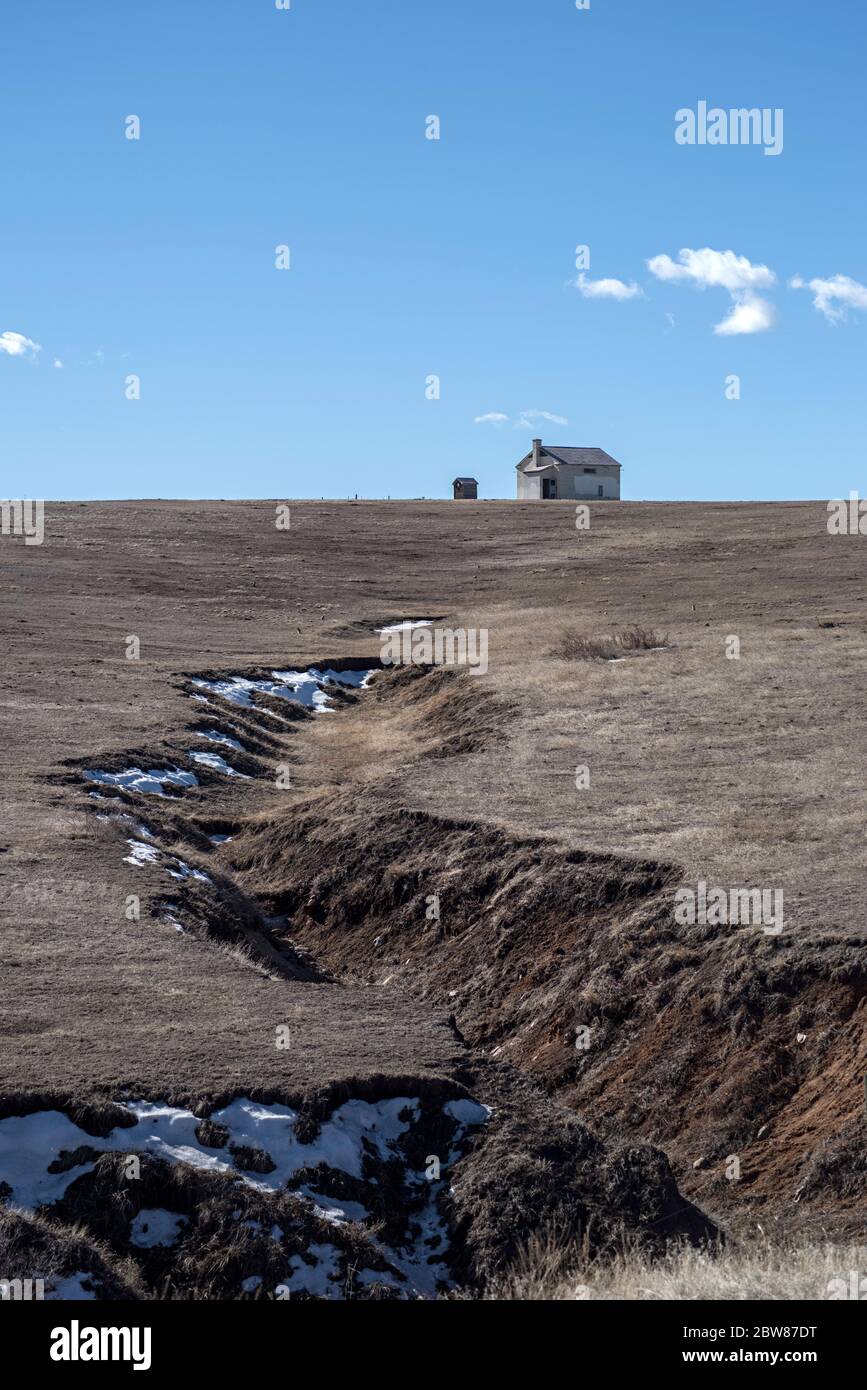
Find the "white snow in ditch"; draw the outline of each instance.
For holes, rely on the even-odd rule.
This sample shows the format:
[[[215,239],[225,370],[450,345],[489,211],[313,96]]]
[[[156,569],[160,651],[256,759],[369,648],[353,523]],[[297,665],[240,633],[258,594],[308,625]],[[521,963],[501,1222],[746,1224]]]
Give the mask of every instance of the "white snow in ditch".
[[[152,845],[133,839],[128,839],[127,843],[130,847],[130,854],[124,857],[124,862],[136,866],[140,867],[146,864],[159,862],[160,855],[158,850]]]
[[[127,843],[130,847],[130,854],[124,857],[124,862],[137,867],[165,863],[169,874],[174,878],[182,881],[191,878],[210,883],[212,879],[207,873],[192,867],[176,856],[166,856],[154,846],[134,839],[128,839]]]
[[[486,1106],[467,1098],[459,1098],[445,1103],[443,1108],[445,1113],[463,1125],[477,1125],[488,1122],[492,1111]]]
[[[137,835],[152,840],[156,838],[150,830],[142,823],[136,821],[134,817],[126,813],[97,813],[96,819],[103,822],[125,822],[133,825]],[[96,796],[104,800],[99,793],[89,793],[90,796]]]
[[[108,785],[120,786],[127,790],[165,796],[165,785],[189,787],[198,785],[198,780],[194,773],[182,771],[178,769],[152,769],[146,772],[138,768],[131,768],[122,772],[114,773],[97,770],[86,770],[84,775],[87,780]]]
[[[321,670],[311,668],[306,671],[273,670],[271,680],[264,679],[252,680],[238,675],[211,682],[197,678],[192,682],[196,687],[222,697],[235,705],[252,707],[251,692],[261,692],[294,701],[314,710],[327,709],[330,703],[327,691],[329,683],[362,689],[374,671],[368,670],[339,672],[329,668]]]
[[[369,1211],[360,1203],[344,1199],[337,1199],[320,1194],[307,1187],[296,1189],[300,1195],[312,1201],[317,1215],[322,1219],[333,1224],[341,1224],[351,1221],[363,1222],[369,1218]]]
[[[229,747],[237,751],[244,751],[243,746],[239,741],[215,729],[199,730],[195,731],[196,735],[209,741]]]
[[[240,772],[231,766],[220,756],[212,753],[189,750],[186,755],[198,764],[203,765],[227,775],[241,778],[245,780],[250,780],[248,775]]]
[[[91,1282],[93,1276],[85,1272],[78,1272],[67,1276],[51,1276],[51,1287],[46,1290],[44,1296],[45,1301],[73,1301],[96,1300],[96,1293],[91,1289],[85,1289],[82,1282],[86,1279]]]
[[[342,1283],[340,1279],[340,1251],[331,1244],[311,1244],[305,1254],[314,1258],[312,1264],[303,1255],[293,1255],[290,1259],[290,1273],[281,1283],[276,1291],[279,1297],[283,1290],[291,1292],[305,1292],[313,1295],[339,1298],[342,1292]]]
[[[376,668],[338,671],[328,668],[324,671],[318,673],[326,684],[332,682],[354,688],[367,688],[371,679],[376,673]]]
[[[234,837],[224,834],[218,834],[216,835],[212,835],[208,837],[211,843],[215,845],[220,845],[226,843],[230,843]]]
[[[241,1289],[247,1293],[253,1293],[262,1283],[262,1277],[254,1275],[243,1280],[241,1284]]]
[[[360,1271],[354,1276],[355,1282],[364,1286],[369,1286],[377,1284],[385,1284],[391,1286],[392,1282],[387,1272],[365,1269]]]
[[[200,870],[193,868],[178,858],[174,858],[170,861],[174,864],[176,868],[169,868],[168,872],[174,878],[182,881],[191,878],[204,882],[212,882],[211,877],[206,873]]]
[[[87,1147],[97,1152],[146,1152],[168,1161],[216,1172],[232,1172],[248,1186],[264,1191],[278,1191],[301,1169],[323,1165],[361,1179],[366,1148],[383,1158],[404,1160],[396,1144],[419,1116],[418,1099],[396,1098],[373,1102],[349,1100],[335,1110],[310,1143],[302,1143],[295,1135],[297,1112],[280,1104],[266,1105],[241,1097],[213,1114],[212,1119],[228,1131],[230,1144],[264,1149],[276,1166],[269,1174],[245,1174],[234,1168],[227,1150],[202,1145],[195,1133],[201,1119],[188,1110],[160,1102],[140,1101],[123,1103],[134,1124],[113,1129],[105,1136],[91,1136],[61,1111],[51,1110],[0,1119],[0,1182],[10,1186],[9,1202],[28,1211],[60,1200],[71,1183],[94,1166],[87,1160],[62,1173],[47,1171],[61,1153]],[[445,1263],[430,1263],[430,1254],[445,1255],[448,1234],[435,1203],[446,1182],[429,1183],[423,1171],[406,1173],[408,1185],[427,1188],[426,1204],[413,1219],[422,1230],[412,1247],[386,1251],[387,1257],[419,1294],[432,1293],[449,1274]],[[297,1260],[287,1276],[286,1287],[312,1292],[321,1285],[329,1293],[330,1247],[310,1247],[318,1262],[315,1268]],[[301,1192],[334,1221],[359,1219],[363,1206]],[[485,1107],[468,1100],[448,1101],[443,1109],[462,1126],[483,1123],[489,1113]],[[147,1213],[148,1231],[153,1220],[164,1234],[168,1227],[159,1224],[176,1215]]]
[[[151,1248],[157,1246],[167,1246],[175,1243],[188,1220],[186,1216],[160,1208],[143,1208],[133,1220],[130,1235],[130,1242],[140,1248]]]
[[[398,623],[385,626],[375,629],[378,634],[386,634],[399,631],[410,630],[417,628],[431,626],[433,620],[405,620]]]

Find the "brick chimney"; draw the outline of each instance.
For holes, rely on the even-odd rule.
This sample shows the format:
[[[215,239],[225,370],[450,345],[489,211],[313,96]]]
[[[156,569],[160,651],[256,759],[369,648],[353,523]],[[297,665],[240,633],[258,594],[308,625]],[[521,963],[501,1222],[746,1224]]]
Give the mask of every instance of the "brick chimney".
[[[534,467],[539,467],[541,462],[542,439],[533,439],[532,443],[533,455],[532,463]]]

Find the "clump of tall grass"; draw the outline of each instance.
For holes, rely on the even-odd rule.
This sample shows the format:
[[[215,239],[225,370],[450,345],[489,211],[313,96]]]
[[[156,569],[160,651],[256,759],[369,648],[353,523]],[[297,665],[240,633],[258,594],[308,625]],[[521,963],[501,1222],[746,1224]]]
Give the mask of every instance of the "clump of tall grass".
[[[593,660],[608,661],[616,659],[628,653],[668,646],[668,638],[652,629],[633,625],[604,637],[592,637],[581,633],[575,628],[565,628],[550,655],[566,660]]]

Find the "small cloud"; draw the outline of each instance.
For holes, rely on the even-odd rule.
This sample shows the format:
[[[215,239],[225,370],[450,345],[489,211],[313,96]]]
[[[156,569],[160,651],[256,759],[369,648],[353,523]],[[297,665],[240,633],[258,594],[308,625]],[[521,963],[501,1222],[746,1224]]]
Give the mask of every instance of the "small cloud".
[[[676,326],[676,321],[674,316],[671,312],[666,312],[665,316],[671,330],[673,330]]]
[[[53,362],[53,367],[58,369],[62,369],[64,365],[61,359],[55,358]]]
[[[0,334],[0,350],[8,355],[13,357],[26,356],[33,358],[42,350],[39,344],[19,333],[7,330]]]
[[[514,428],[518,429],[525,428],[530,429],[535,428],[537,422],[542,421],[564,425],[568,424],[567,418],[543,410],[531,409],[520,412],[519,416],[514,420]],[[500,412],[488,412],[473,418],[475,424],[489,423],[499,427],[507,423],[510,418],[507,414]]]
[[[647,268],[658,278],[669,282],[690,281],[702,287],[721,287],[732,293],[769,287],[776,283],[776,274],[768,267],[760,264],[754,265],[745,256],[738,256],[731,250],[720,252],[707,247],[700,250],[684,248],[678,252],[678,261],[674,262],[666,253],[647,259]]]
[[[616,278],[604,278],[596,280],[591,280],[582,272],[573,283],[584,298],[612,298],[618,301],[623,301],[637,297],[643,297],[643,292],[640,286],[634,282],[627,283]]]
[[[732,307],[727,317],[713,328],[714,333],[722,335],[749,334],[769,330],[777,318],[772,305],[757,294],[755,290],[775,285],[777,278],[775,272],[765,265],[751,263],[747,257],[737,255],[731,250],[717,251],[707,247],[699,250],[681,248],[676,262],[666,253],[647,259],[647,268],[658,278],[668,283],[687,282],[702,288],[723,288],[731,295]]]
[[[776,321],[776,311],[768,301],[750,292],[738,296],[727,317],[713,328],[714,333],[720,335],[752,334],[769,330]]]
[[[539,420],[562,425],[568,424],[567,418],[542,410],[532,409],[522,411],[514,426],[517,429],[527,428],[532,429]]]
[[[813,303],[815,308],[824,315],[829,322],[836,323],[846,319],[848,308],[867,310],[867,287],[847,275],[837,274],[828,279],[814,278],[806,283],[800,275],[793,276],[788,283],[791,288],[800,289],[809,289],[814,295]]]

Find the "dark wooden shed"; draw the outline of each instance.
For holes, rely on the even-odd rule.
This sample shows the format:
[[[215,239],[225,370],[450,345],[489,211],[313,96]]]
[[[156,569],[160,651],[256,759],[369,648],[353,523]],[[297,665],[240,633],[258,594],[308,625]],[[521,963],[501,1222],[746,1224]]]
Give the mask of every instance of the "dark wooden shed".
[[[478,485],[476,479],[471,477],[458,477],[453,482],[453,495],[455,500],[467,500],[469,499],[476,500],[478,495],[477,491]]]

